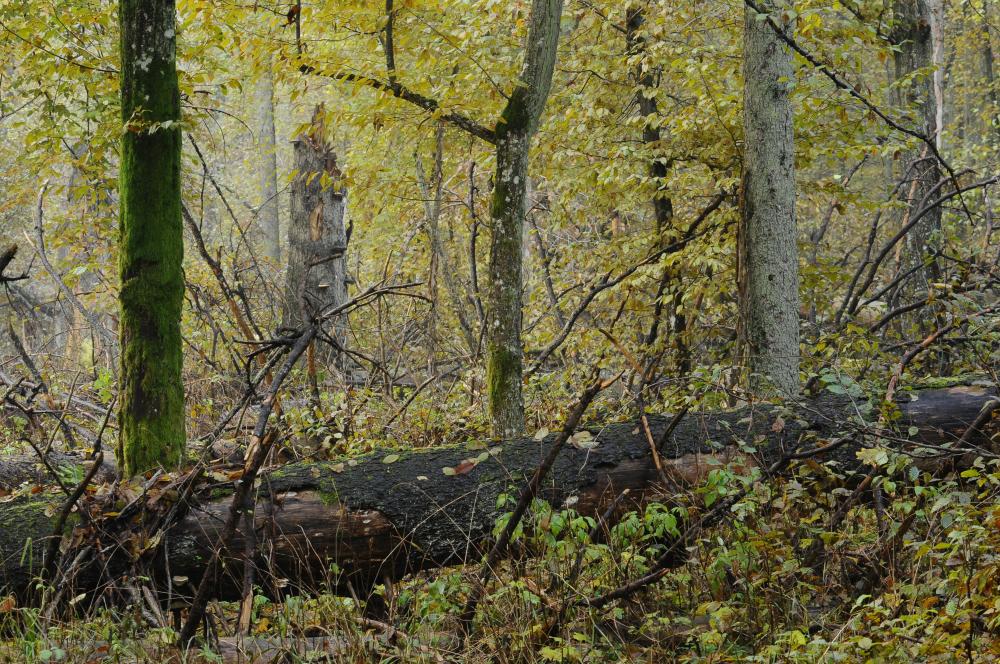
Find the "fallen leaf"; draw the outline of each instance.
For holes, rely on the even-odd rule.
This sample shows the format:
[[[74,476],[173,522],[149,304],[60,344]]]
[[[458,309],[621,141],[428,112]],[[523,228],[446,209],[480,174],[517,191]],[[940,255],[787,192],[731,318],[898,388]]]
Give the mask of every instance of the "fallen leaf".
[[[399,454],[389,454],[381,461],[385,464],[389,464],[394,463],[399,460],[400,456]]]
[[[585,431],[576,432],[569,440],[572,446],[581,450],[591,450],[596,448],[599,446],[599,442],[589,431]]]

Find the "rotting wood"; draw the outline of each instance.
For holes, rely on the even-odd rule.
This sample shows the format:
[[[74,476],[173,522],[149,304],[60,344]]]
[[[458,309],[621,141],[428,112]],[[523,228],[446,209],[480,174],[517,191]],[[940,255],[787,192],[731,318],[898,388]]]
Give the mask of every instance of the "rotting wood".
[[[348,581],[358,587],[418,570],[475,560],[492,535],[500,493],[516,494],[541,460],[554,435],[541,442],[525,437],[489,447],[451,447],[401,453],[381,452],[346,463],[299,463],[276,468],[261,477],[256,513],[258,579],[266,587],[318,588],[328,584],[345,588]],[[863,407],[845,398],[828,396],[804,401],[793,409],[758,404],[727,412],[690,413],[679,422],[660,451],[667,477],[678,486],[663,489],[645,435],[635,422],[589,427],[598,445],[592,449],[564,448],[539,496],[558,506],[567,504],[584,514],[599,514],[616,496],[628,488],[631,507],[700,481],[719,459],[766,467],[789,452],[821,449],[827,442],[849,435],[848,441],[815,454],[818,460],[834,462],[843,473],[864,470],[856,451],[874,444],[869,435],[880,413],[868,413],[865,423],[856,420]],[[922,391],[899,401],[898,432],[917,427],[913,436],[887,437],[882,444],[898,447],[902,437],[935,447],[933,465],[968,462],[957,449],[942,462],[941,448],[965,440],[966,456],[996,453],[997,417],[984,424],[984,431],[967,437],[967,430],[991,404],[997,392],[988,387],[966,386]],[[19,593],[29,586],[41,560],[40,553],[53,524],[45,509],[60,500],[61,494],[39,493],[0,505],[0,585]],[[211,495],[205,495],[165,534],[162,552],[172,577],[188,577],[188,585],[174,586],[173,593],[192,592],[215,548],[231,502],[231,490],[215,486]],[[222,557],[212,593],[225,597],[239,592],[244,538],[238,530]],[[658,438],[672,418],[652,415],[649,420],[653,436]],[[95,584],[94,572],[77,577],[82,586]],[[738,450],[739,440],[757,449],[753,455]],[[123,561],[106,569],[126,569]]]

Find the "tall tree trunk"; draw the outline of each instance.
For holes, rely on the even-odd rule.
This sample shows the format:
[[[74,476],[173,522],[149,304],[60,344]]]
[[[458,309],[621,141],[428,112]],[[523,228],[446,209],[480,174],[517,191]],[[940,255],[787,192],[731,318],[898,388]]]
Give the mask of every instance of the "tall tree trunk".
[[[274,117],[274,80],[271,59],[267,58],[258,83],[256,104],[258,116],[257,127],[258,131],[259,181],[259,191],[261,203],[258,214],[258,220],[264,236],[266,255],[278,265],[281,257],[277,175],[276,144]]]
[[[347,301],[346,264],[347,235],[344,223],[346,202],[334,151],[327,140],[323,118],[324,111],[322,105],[316,108],[309,132],[296,138],[293,149],[296,177],[291,187],[290,217],[288,227],[288,267],[282,325],[287,328],[298,328],[320,311],[341,305]],[[346,327],[342,319],[338,318],[329,334],[341,344],[346,340]]]
[[[936,147],[941,150],[943,142],[942,134],[945,122],[944,94],[945,70],[945,8],[943,0],[927,0],[931,35],[931,61],[934,68],[932,76],[932,85],[934,104],[935,133],[934,138]]]
[[[794,74],[791,54],[766,22],[758,19],[756,13],[748,8],[745,13],[744,50],[744,145],[742,215],[739,235],[740,339],[746,355],[750,389],[760,394],[797,395],[799,388],[799,286],[796,235],[793,117],[789,91]]]
[[[489,408],[493,432],[496,437],[512,437],[524,429],[524,408],[522,392],[523,349],[521,341],[523,236],[530,141],[537,127],[548,96],[555,64],[563,2],[559,0],[533,0],[523,66],[518,85],[513,91],[496,127],[496,167],[491,205],[492,234],[488,270],[490,282],[488,292],[489,303],[486,323],[487,383]]]
[[[649,166],[649,174],[656,184],[656,190],[652,202],[654,212],[658,250],[666,247],[670,241],[668,234],[674,215],[673,204],[666,187],[668,164],[658,148],[662,138],[657,118],[659,113],[655,93],[657,81],[647,63],[641,62],[635,66],[634,78],[637,85],[636,100],[641,117],[645,120],[642,137],[643,142],[654,147],[654,157]],[[659,326],[659,318],[663,313],[665,299],[671,303],[666,307],[670,312],[672,340],[676,347],[676,357],[678,372],[682,377],[690,373],[691,363],[690,353],[684,338],[687,325],[686,317],[681,309],[683,295],[677,275],[673,269],[664,267],[657,293],[657,300],[654,307],[655,317],[650,331],[647,335],[647,343],[654,344]],[[640,32],[646,16],[641,8],[633,8],[628,12],[626,24],[626,38],[629,57],[645,52],[645,41]]]
[[[120,275],[120,439],[118,449],[119,462],[126,474],[135,474],[159,466],[175,466],[183,456],[185,440],[180,322],[184,291],[180,169],[181,155],[180,100],[175,61],[175,4],[173,0],[122,0],[119,5],[121,61],[122,140],[119,183],[120,199],[119,267]]]
[[[894,53],[895,76],[898,93],[897,103],[907,114],[916,113],[915,127],[936,141],[939,128],[937,124],[937,105],[933,75],[922,74],[914,75],[919,70],[926,70],[933,65],[933,45],[930,10],[928,0],[894,0],[893,9],[894,16],[893,43],[899,48]],[[911,194],[908,202],[910,214],[914,214],[920,207],[925,196],[939,180],[938,165],[925,149],[915,151],[901,161],[905,169],[916,162],[908,176],[916,181],[916,186],[905,188]],[[934,237],[941,224],[941,212],[938,208],[924,216],[908,236],[905,246],[906,266],[914,266],[924,261],[924,256],[933,249]],[[938,270],[937,261],[930,260],[926,269],[918,273],[921,283],[919,290],[925,291],[931,281],[937,280]]]
[[[985,90],[985,104],[988,109],[986,125],[983,129],[983,141],[988,145],[992,146],[993,150],[997,149],[997,137],[1000,130],[1000,119],[998,115],[1000,108],[994,75],[992,37],[990,18],[990,11],[991,3],[987,2],[983,7],[983,15],[979,18],[981,35],[980,40],[980,61],[982,84]]]

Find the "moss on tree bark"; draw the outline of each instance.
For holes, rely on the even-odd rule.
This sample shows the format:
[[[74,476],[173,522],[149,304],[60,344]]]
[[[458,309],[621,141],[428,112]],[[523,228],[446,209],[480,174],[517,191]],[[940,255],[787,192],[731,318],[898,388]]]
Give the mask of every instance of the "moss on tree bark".
[[[349,580],[355,590],[421,569],[475,560],[489,544],[496,521],[506,510],[498,500],[501,493],[511,495],[523,487],[554,440],[554,433],[541,440],[523,436],[489,448],[463,445],[396,453],[391,461],[384,450],[354,460],[354,464],[297,463],[271,470],[262,479],[256,496],[255,533],[259,579],[287,579],[295,588],[317,588],[327,582],[345,589]],[[596,422],[590,427],[595,445],[586,449],[565,446],[542,487],[539,496],[556,507],[569,503],[581,514],[598,515],[626,488],[632,493],[622,509],[690,490],[727,462],[767,469],[788,453],[815,451],[814,461],[829,462],[854,485],[872,469],[858,458],[858,451],[878,444],[870,437],[879,406],[827,394],[781,407],[761,403],[730,411],[690,412],[680,418],[658,451],[662,473],[652,458],[647,437],[637,422]],[[984,447],[997,440],[999,420],[981,422],[977,433],[968,433],[997,392],[977,385],[923,391],[898,401],[899,415],[895,430],[907,436],[892,435],[881,444],[914,453],[916,465],[930,472],[967,467]],[[60,492],[47,491],[0,504],[0,594],[29,592],[59,505],[66,499]],[[153,565],[154,579],[166,590],[167,575],[188,577],[196,584],[218,544],[232,498],[233,485],[219,486],[214,480],[187,503],[189,510],[162,538],[166,557]],[[222,555],[214,595],[238,597],[242,586],[241,566],[246,550],[245,524],[241,524]],[[131,574],[132,554],[126,547],[110,547],[105,560],[94,558],[75,580],[81,590],[93,589],[120,574]],[[937,446],[966,436],[969,454],[945,457],[923,454],[905,439]],[[658,441],[675,417],[669,414],[648,416],[651,436]],[[19,464],[6,473],[8,462],[0,460],[0,479],[22,471]],[[465,461],[473,463],[460,473],[444,474]],[[192,589],[192,585],[172,589],[173,598]],[[756,453],[745,451],[747,441],[753,441]]]
[[[160,466],[175,466],[183,456],[185,440],[180,323],[184,289],[180,167],[181,152],[180,101],[175,62],[175,5],[173,0],[121,0],[119,11],[121,34],[121,95],[123,124],[119,183],[120,197],[119,271],[120,279],[120,395],[118,459],[126,474],[135,474]]]
[[[501,123],[498,133],[496,177],[491,203],[491,217],[493,224],[489,265],[489,309],[486,324],[486,358],[488,401],[494,436],[509,437],[520,433],[524,425],[522,389],[523,354],[521,340],[522,307],[521,302],[522,270],[522,246],[529,138],[522,118],[522,127]],[[523,113],[509,107],[504,116],[523,117]]]
[[[494,436],[501,438],[516,436],[524,429],[524,410],[522,392],[523,351],[521,342],[522,302],[522,243],[530,142],[549,94],[556,56],[563,0],[533,0],[520,84],[513,91],[496,127],[496,168],[491,206],[492,235],[489,262],[488,310],[485,329],[488,403]]]

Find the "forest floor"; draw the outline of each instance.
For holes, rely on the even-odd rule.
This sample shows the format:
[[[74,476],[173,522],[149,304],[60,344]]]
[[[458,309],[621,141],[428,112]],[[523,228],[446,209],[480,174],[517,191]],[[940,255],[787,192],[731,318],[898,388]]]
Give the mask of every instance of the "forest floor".
[[[273,592],[258,591],[246,607],[237,602],[211,602],[204,644],[182,656],[174,648],[184,609],[157,609],[142,600],[111,606],[93,602],[86,592],[60,604],[24,604],[12,595],[0,600],[0,662],[400,662],[991,662],[1000,656],[1000,458],[984,453],[960,472],[930,474],[918,468],[908,456],[878,449],[867,452],[875,473],[864,496],[842,485],[831,466],[807,461],[781,479],[766,480],[736,460],[713,467],[704,482],[666,502],[652,502],[609,527],[568,507],[536,500],[511,543],[512,556],[496,568],[496,578],[483,597],[470,638],[462,640],[460,615],[479,566],[471,565],[433,570],[376,585],[371,594],[322,584],[274,595],[287,579],[258,579]],[[686,541],[686,561],[620,601],[597,609],[579,601],[614,588],[651,570],[682,519],[727,497],[734,498],[730,517]]]

